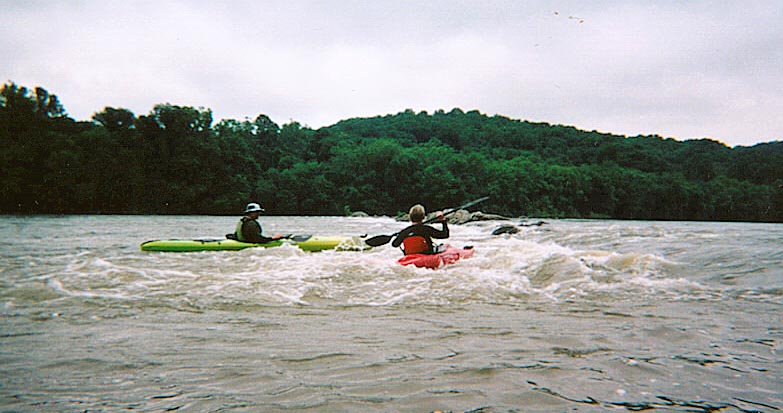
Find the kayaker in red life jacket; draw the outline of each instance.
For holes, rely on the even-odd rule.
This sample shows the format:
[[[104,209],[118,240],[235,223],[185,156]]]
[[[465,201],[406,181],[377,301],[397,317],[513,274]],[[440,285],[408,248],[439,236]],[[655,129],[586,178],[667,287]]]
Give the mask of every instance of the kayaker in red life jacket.
[[[438,230],[430,226],[423,223],[426,214],[423,205],[417,204],[410,208],[409,215],[412,225],[402,230],[392,242],[393,247],[399,247],[402,243],[404,255],[419,254],[434,254],[438,252],[436,247],[433,243],[432,238],[444,239],[449,237],[449,230],[447,222],[442,212],[438,212],[436,216],[442,225],[442,229]]]
[[[262,228],[258,220],[261,213],[265,211],[258,203],[248,203],[244,212],[245,216],[243,216],[237,224],[233,239],[244,242],[251,243],[265,243],[282,238],[282,234],[276,234],[271,237],[266,237],[262,235]]]

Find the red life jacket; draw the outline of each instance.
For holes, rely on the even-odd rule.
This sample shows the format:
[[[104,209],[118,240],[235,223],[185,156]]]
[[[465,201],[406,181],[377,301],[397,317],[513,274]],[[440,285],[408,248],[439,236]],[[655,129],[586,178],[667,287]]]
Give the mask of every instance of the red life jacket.
[[[425,238],[417,235],[408,237],[403,240],[403,248],[405,255],[416,254],[429,253],[430,248]]]

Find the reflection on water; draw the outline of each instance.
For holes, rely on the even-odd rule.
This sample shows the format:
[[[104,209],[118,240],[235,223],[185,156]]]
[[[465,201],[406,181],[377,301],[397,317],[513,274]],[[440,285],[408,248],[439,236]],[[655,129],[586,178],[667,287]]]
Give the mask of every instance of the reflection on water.
[[[397,266],[399,252],[387,245],[368,251],[307,253],[293,247],[243,250],[238,252],[150,253],[139,251],[138,245],[147,239],[213,237],[231,230],[235,217],[66,216],[68,217],[0,217],[0,322],[2,326],[0,361],[0,409],[15,411],[136,410],[343,411],[603,411],[609,409],[679,411],[777,411],[783,408],[780,307],[783,302],[782,227],[778,225],[593,221],[553,221],[510,235],[491,236],[498,221],[452,227],[451,244],[475,246],[475,256],[437,271]],[[387,218],[263,217],[265,232],[335,235],[391,234],[404,225]]]

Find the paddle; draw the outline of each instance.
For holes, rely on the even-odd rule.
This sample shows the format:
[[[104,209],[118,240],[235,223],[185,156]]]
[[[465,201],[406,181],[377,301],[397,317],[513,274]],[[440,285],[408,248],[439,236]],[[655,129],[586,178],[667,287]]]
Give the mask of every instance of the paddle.
[[[292,240],[296,242],[302,242],[306,241],[312,237],[312,235],[297,235],[287,234],[282,237],[284,239],[288,239]]]
[[[398,232],[391,235],[380,235],[372,237],[364,241],[366,244],[372,247],[375,247],[387,244],[389,242],[396,236],[400,233]],[[483,197],[465,204],[458,207],[446,210],[443,213],[444,216],[449,215],[459,210],[469,208],[469,207],[489,199],[488,195],[487,197]],[[430,223],[435,221],[439,218],[433,217],[423,222],[426,223]]]

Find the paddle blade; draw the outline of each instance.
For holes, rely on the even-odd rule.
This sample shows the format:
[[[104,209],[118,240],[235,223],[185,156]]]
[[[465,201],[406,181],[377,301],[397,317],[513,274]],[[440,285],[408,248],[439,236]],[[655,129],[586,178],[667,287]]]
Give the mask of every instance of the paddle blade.
[[[375,247],[387,244],[389,242],[390,242],[393,237],[393,235],[380,235],[372,237],[364,241],[365,243],[366,244],[372,247]]]
[[[292,240],[296,242],[304,242],[308,240],[313,236],[311,235],[295,235],[291,236],[285,237]]]

